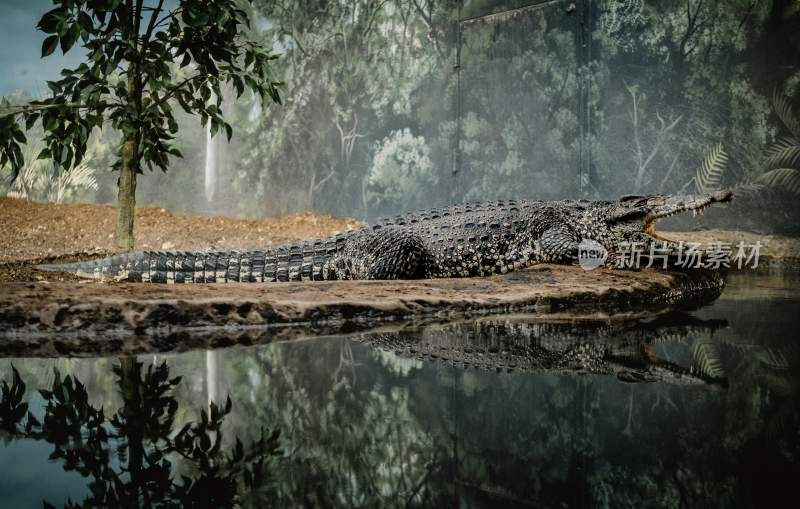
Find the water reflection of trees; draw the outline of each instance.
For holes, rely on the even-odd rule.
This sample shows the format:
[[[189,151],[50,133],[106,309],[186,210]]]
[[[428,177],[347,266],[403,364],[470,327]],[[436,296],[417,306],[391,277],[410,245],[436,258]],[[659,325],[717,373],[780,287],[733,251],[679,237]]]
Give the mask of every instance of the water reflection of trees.
[[[232,425],[244,433],[251,421],[274,423],[281,431],[282,444],[287,460],[282,465],[278,487],[278,505],[309,507],[417,507],[437,506],[447,491],[442,477],[448,456],[442,445],[413,414],[409,391],[394,379],[385,377],[389,373],[357,343],[353,344],[349,339],[328,338],[321,341],[295,343],[289,348],[262,348],[245,358],[226,363],[226,368],[235,365],[236,369],[228,372],[231,392],[235,400],[245,402],[247,420]],[[255,384],[253,373],[259,374]]]
[[[704,323],[689,323],[692,338],[675,338],[681,349],[670,349],[663,340],[655,353],[676,362],[691,360],[692,341],[713,344],[716,358],[731,381],[728,387],[660,383],[626,384],[611,376],[576,375],[559,372],[505,372],[457,367],[440,360],[419,360],[344,337],[218,351],[217,393],[230,396],[234,409],[213,406],[196,420],[191,409],[207,408],[204,352],[170,357],[169,363],[146,367],[130,359],[118,364],[112,377],[119,390],[119,410],[110,418],[98,417],[102,405],[112,409],[108,388],[94,382],[94,395],[73,376],[49,382],[45,409],[26,408],[20,379],[10,381],[0,407],[2,426],[15,438],[27,436],[47,441],[65,455],[57,460],[91,480],[87,506],[110,495],[145,507],[145,490],[151,505],[188,505],[216,494],[215,504],[237,503],[243,506],[336,506],[359,507],[521,504],[588,506],[666,506],[752,504],[785,494],[798,467],[798,417],[797,356],[786,353],[780,365],[763,361],[776,357],[755,341],[743,342],[723,329],[713,337],[703,333]],[[673,319],[668,325],[650,321],[638,330],[643,336],[675,333],[678,326]],[[280,435],[261,444],[261,426],[280,430]],[[80,363],[71,368],[96,381],[107,375],[86,372]],[[240,441],[247,444],[240,461],[231,464]],[[95,475],[110,493],[94,494]],[[24,373],[33,373],[30,361],[19,361]],[[97,370],[112,372],[110,363],[100,361]],[[179,385],[170,371],[187,376]],[[588,339],[568,325],[572,337]],[[51,427],[59,433],[43,434],[41,428]],[[74,422],[83,422],[79,438]],[[100,428],[110,436],[100,440]]]
[[[550,372],[536,374],[514,373],[500,375],[490,371],[449,367],[453,353],[438,353],[438,369],[432,373],[423,362],[408,374],[418,422],[438,422],[434,434],[452,441],[449,459],[455,464],[451,481],[461,500],[470,500],[477,504],[533,502],[547,506],[608,506],[613,507],[758,505],[790,494],[791,479],[800,473],[800,445],[796,431],[800,422],[799,386],[795,374],[800,366],[796,348],[785,346],[780,366],[763,362],[769,351],[751,336],[745,349],[733,330],[711,337],[702,334],[701,324],[692,323],[689,337],[681,337],[673,326],[649,329],[650,338],[661,345],[660,354],[677,358],[680,351],[663,346],[670,339],[684,350],[696,354],[691,342],[713,345],[714,354],[730,380],[728,388],[661,383],[647,384],[622,384],[610,377],[566,375]],[[397,356],[404,371],[407,359],[403,350]],[[450,387],[431,393],[430,386]],[[574,336],[575,330],[564,326]]]
[[[222,423],[233,407],[229,398],[223,407],[211,404],[208,411],[201,410],[199,419],[176,430],[175,419],[179,404],[172,394],[181,377],[170,378],[167,363],[142,369],[142,363],[132,358],[123,358],[113,369],[123,404],[113,415],[107,416],[103,407],[91,405],[85,385],[75,376],[63,376],[56,370],[51,388],[38,391],[46,403],[40,416],[24,399],[26,386],[16,369],[12,368],[12,382],[3,382],[0,406],[0,426],[7,440],[21,438],[42,440],[54,446],[49,460],[60,460],[65,471],[76,472],[86,479],[89,493],[81,503],[66,502],[65,507],[232,507],[242,501],[243,494],[269,490],[267,468],[274,458],[279,455],[277,431],[262,436],[245,448],[238,438],[230,451],[223,448]],[[45,501],[44,507],[53,507]]]
[[[96,386],[102,397],[92,396],[76,376],[62,376],[57,369],[49,387],[39,391],[45,402],[43,409],[29,408],[30,397],[17,369],[12,367],[10,383],[5,382],[0,405],[0,425],[8,440],[29,438],[53,444],[51,459],[59,460],[66,472],[76,472],[87,479],[88,496],[79,504],[66,503],[66,507],[146,507],[315,506],[425,506],[433,504],[439,492],[431,489],[431,480],[439,473],[440,453],[430,435],[420,429],[408,411],[408,392],[397,388],[387,394],[365,383],[354,387],[356,369],[348,341],[339,341],[327,352],[338,356],[339,364],[331,371],[319,366],[329,376],[303,378],[290,359],[279,359],[282,349],[264,349],[266,381],[273,378],[274,400],[247,397],[253,383],[231,385],[234,400],[255,403],[231,415],[232,399],[199,412],[199,419],[181,424],[188,407],[204,408],[207,400],[180,389],[181,377],[171,377],[167,363],[146,366],[132,358],[124,358],[112,368],[122,404],[112,416],[106,416],[101,401],[110,401],[108,387]],[[220,377],[234,379],[240,367],[226,364]],[[265,423],[276,424],[275,431],[265,437],[258,429]],[[191,374],[200,366],[185,365],[177,364]],[[230,430],[241,432],[248,447]]]

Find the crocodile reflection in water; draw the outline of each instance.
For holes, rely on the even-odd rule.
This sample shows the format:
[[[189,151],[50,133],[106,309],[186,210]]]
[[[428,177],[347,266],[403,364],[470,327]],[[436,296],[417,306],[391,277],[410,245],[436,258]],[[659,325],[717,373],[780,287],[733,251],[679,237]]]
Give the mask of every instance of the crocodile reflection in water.
[[[456,366],[505,371],[556,371],[613,375],[625,382],[651,382],[728,384],[719,366],[707,356],[708,349],[696,348],[697,345],[713,345],[707,339],[714,331],[727,325],[726,320],[702,320],[685,313],[676,312],[646,321],[574,322],[541,322],[502,320],[487,320],[458,323],[412,331],[362,335],[362,341],[405,357],[445,362]],[[692,357],[687,366],[660,356],[659,349],[671,344],[684,344]]]

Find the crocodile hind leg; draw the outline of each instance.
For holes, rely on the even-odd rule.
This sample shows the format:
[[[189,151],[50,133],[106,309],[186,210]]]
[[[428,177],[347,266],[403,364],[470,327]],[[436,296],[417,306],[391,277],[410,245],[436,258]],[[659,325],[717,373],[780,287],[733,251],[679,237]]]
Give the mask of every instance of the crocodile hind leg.
[[[336,272],[339,279],[370,279],[374,280],[415,279],[427,277],[428,255],[422,237],[397,227],[386,227],[375,230],[367,231],[350,241],[347,247],[337,255]]]
[[[543,232],[539,240],[539,260],[552,263],[573,263],[578,261],[578,251],[580,239],[577,235],[567,228],[562,226],[558,226],[547,229]]]
[[[407,235],[395,241],[385,243],[373,261],[367,275],[367,279],[381,280],[390,279],[417,279],[426,277],[426,268],[427,252],[421,238],[416,235]]]

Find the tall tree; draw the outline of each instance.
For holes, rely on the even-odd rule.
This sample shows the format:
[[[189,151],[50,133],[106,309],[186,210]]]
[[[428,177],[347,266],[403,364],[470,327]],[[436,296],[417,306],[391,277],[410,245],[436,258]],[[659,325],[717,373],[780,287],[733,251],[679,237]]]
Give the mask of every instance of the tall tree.
[[[116,239],[118,248],[132,250],[136,180],[144,165],[167,171],[170,155],[181,157],[181,153],[171,144],[179,128],[171,109],[176,102],[189,114],[200,115],[203,125],[210,121],[212,135],[222,128],[230,140],[233,127],[222,118],[220,85],[229,84],[240,96],[246,88],[256,92],[264,102],[280,102],[279,83],[273,79],[269,62],[277,57],[248,37],[249,17],[236,0],[179,0],[173,9],[165,9],[163,0],[54,0],[56,7],[41,18],[38,28],[48,35],[42,43],[42,58],[51,55],[59,45],[64,54],[79,41],[87,53],[87,61],[76,68],[62,70],[60,80],[47,82],[52,96],[17,107],[5,106],[0,116],[0,165],[10,164],[16,175],[25,162],[21,146],[27,141],[24,132],[40,120],[45,132],[45,147],[37,157],[51,159],[58,165],[68,168],[82,161],[92,129],[109,123],[123,135],[115,167],[119,171]]]

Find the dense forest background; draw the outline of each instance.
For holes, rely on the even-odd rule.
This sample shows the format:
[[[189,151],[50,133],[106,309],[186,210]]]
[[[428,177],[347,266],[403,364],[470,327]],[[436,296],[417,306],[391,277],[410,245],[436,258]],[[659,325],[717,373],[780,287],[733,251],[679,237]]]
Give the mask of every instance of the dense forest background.
[[[249,7],[256,22],[251,35],[280,55],[273,70],[284,83],[284,105],[262,108],[256,97],[226,98],[226,112],[237,133],[229,144],[220,135],[211,139],[196,117],[182,117],[178,145],[185,158],[173,160],[169,173],[146,174],[139,182],[138,201],[184,211],[267,217],[305,209],[370,219],[407,210],[469,200],[578,197],[601,198],[641,192],[693,192],[732,186],[752,204],[780,200],[792,205],[800,193],[800,128],[796,111],[800,104],[800,2],[793,0],[672,1],[600,0],[534,2],[490,0],[392,0],[323,1],[257,0]],[[116,174],[109,170],[120,141],[116,132],[105,129],[94,134],[88,161],[73,176],[58,174],[43,161],[33,162],[13,184],[6,169],[0,192],[42,200],[114,201]],[[31,96],[20,90],[9,99],[20,102]],[[29,152],[36,154],[36,135],[32,133]],[[780,214],[771,223],[786,222]]]

